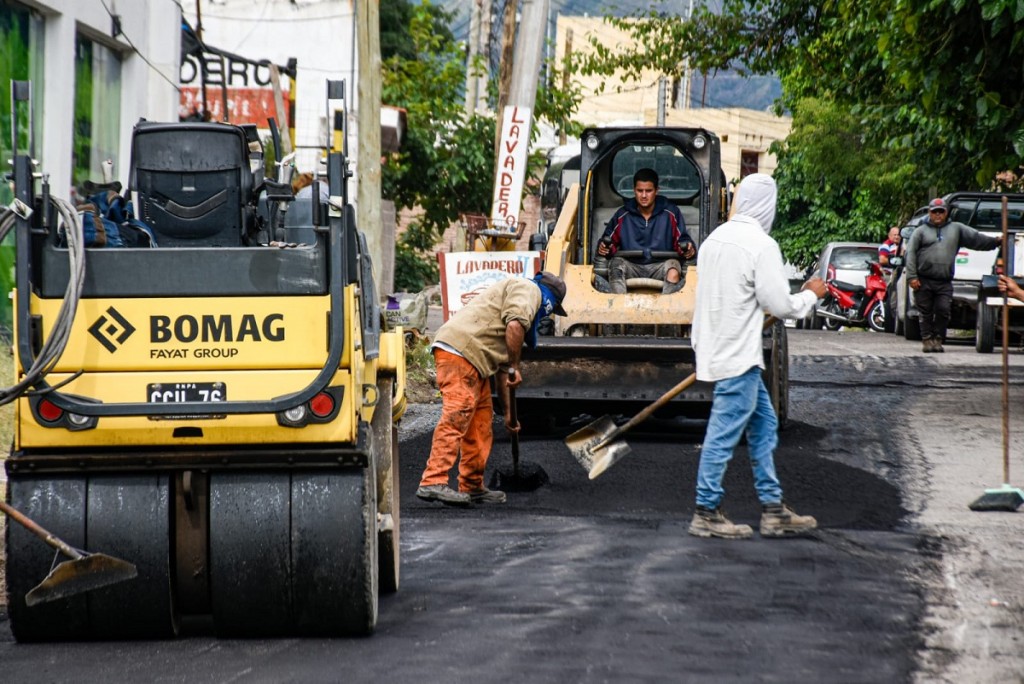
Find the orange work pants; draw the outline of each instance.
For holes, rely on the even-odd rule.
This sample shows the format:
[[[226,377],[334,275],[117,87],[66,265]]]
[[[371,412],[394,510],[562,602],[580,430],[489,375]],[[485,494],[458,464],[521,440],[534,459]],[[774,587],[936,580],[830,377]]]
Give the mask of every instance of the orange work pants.
[[[493,440],[492,426],[493,408],[489,382],[465,358],[440,349],[434,349],[437,382],[442,396],[442,412],[440,420],[434,431],[431,452],[419,486],[449,484],[449,474],[461,452],[458,481],[460,491],[469,492],[484,489],[483,477]]]

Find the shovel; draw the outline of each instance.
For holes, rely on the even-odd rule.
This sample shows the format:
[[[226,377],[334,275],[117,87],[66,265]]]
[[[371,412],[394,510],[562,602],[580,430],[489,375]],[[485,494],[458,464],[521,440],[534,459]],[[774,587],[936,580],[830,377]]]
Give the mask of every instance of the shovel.
[[[131,563],[100,553],[88,553],[74,548],[52,534],[5,502],[0,501],[0,510],[70,559],[56,565],[41,583],[26,593],[25,604],[30,607],[40,603],[61,599],[134,578],[138,575],[137,568]]]
[[[499,467],[493,474],[490,483],[491,488],[505,491],[526,492],[533,491],[541,487],[549,481],[549,475],[536,463],[526,463],[520,464],[519,453],[519,435],[517,431],[510,432],[512,463],[511,471]],[[512,424],[518,424],[517,407],[514,389],[508,388],[510,417]],[[515,379],[515,369],[509,369],[509,379]]]
[[[658,399],[621,426],[616,426],[612,418],[605,415],[568,436],[565,442],[575,458],[589,473],[589,479],[593,480],[618,461],[630,453],[631,449],[625,441],[614,441],[622,434],[644,421],[696,381],[696,372],[692,374],[670,389]]]

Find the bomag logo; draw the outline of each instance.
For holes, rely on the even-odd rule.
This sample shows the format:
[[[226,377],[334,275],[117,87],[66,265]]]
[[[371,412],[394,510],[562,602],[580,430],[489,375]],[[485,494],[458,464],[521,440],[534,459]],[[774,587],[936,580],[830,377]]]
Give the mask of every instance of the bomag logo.
[[[109,307],[106,312],[107,315],[102,315],[89,327],[89,331],[110,353],[114,353],[136,330],[115,308]]]
[[[201,342],[206,343],[239,342],[280,342],[285,340],[284,315],[279,313],[265,315],[260,321],[254,314],[245,314],[237,317],[230,314],[193,316],[184,315],[174,318],[160,315],[150,316],[150,342],[156,344],[163,344],[172,342],[185,343]]]

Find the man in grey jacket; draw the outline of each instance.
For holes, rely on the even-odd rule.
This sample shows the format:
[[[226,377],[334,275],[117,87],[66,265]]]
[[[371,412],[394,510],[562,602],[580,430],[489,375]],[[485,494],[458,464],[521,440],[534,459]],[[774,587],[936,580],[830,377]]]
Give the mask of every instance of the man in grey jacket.
[[[978,250],[989,250],[997,248],[1001,239],[987,236],[961,223],[950,221],[948,204],[940,197],[929,202],[928,218],[913,233],[906,251],[907,258],[906,269],[909,286],[915,291],[915,303],[918,310],[924,353],[943,352],[943,342],[950,316],[953,291],[953,278],[956,254],[963,247]]]

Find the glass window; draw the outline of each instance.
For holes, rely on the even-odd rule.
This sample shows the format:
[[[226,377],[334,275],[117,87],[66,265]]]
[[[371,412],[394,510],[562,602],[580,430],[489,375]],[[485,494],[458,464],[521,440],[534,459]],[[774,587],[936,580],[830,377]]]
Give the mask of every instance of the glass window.
[[[673,146],[665,144],[653,144],[649,145],[629,145],[617,151],[612,163],[612,184],[617,193],[626,198],[633,197],[633,174],[641,168],[652,168],[659,174],[659,194],[678,202],[692,199],[699,193],[702,185],[700,173],[694,162]]]
[[[973,217],[968,214],[961,217],[959,207],[954,209],[952,220],[964,222],[979,230],[991,232],[999,232],[1002,228],[1002,208],[1001,201],[981,200]],[[1024,223],[1024,203],[1017,201],[1008,201],[1008,229],[1020,229]]]
[[[850,247],[838,248],[833,251],[832,258],[832,264],[838,269],[867,269],[866,261],[876,262],[878,258],[877,248],[873,246],[867,246],[865,247]]]
[[[86,180],[102,181],[102,161],[113,160],[115,169],[120,169],[118,150],[120,134],[120,120],[121,62],[118,53],[79,34],[76,39],[75,74],[75,102],[72,157],[72,182],[78,188]]]
[[[747,176],[758,172],[759,166],[759,153],[754,151],[741,151],[741,178],[745,178]]]
[[[8,174],[7,160],[12,158],[12,144],[10,84],[12,80],[32,81],[32,108],[35,154],[40,155],[42,148],[41,136],[43,115],[42,103],[44,54],[43,35],[43,20],[38,14],[21,5],[5,0],[0,0],[0,173]],[[17,144],[19,152],[27,152],[29,141],[29,107],[20,105],[17,112],[18,136]],[[7,183],[0,183],[0,205],[7,206],[13,198]]]
[[[43,86],[44,48],[43,36],[44,22],[40,15],[19,4],[6,0],[0,0],[0,178],[10,172],[7,161],[12,158],[12,119],[10,89],[12,80],[30,81],[32,85],[31,103],[18,103],[16,115],[17,133],[16,147],[18,152],[27,153],[31,136],[34,147],[33,153],[38,156],[43,148],[41,136],[43,115],[42,98]],[[8,295],[13,288],[14,274],[14,231],[11,231],[0,246],[0,338],[9,344],[12,330],[12,304]],[[8,206],[13,198],[13,193],[8,183],[0,181],[0,205]],[[29,135],[30,124],[34,135]]]

